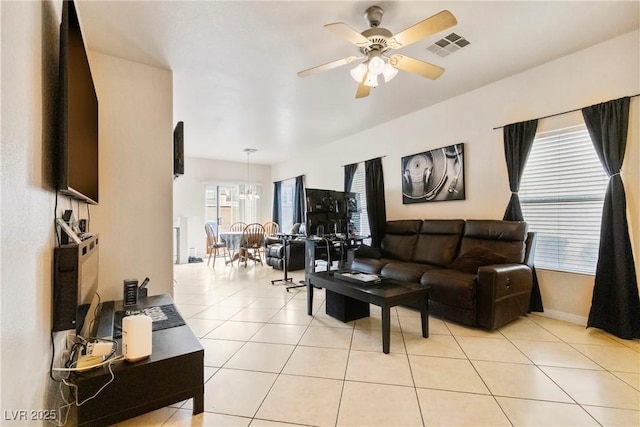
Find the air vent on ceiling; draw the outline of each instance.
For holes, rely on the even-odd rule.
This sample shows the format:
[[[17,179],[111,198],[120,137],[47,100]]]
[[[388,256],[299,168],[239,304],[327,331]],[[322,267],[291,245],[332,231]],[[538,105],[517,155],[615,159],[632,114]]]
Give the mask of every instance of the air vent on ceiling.
[[[442,57],[448,56],[450,54],[470,44],[470,42],[463,37],[455,33],[452,33],[437,41],[426,49]]]

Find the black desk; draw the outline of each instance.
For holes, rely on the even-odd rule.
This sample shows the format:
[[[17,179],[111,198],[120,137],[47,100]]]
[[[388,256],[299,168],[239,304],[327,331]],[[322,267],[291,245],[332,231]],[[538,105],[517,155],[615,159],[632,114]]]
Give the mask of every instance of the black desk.
[[[107,386],[94,398],[77,408],[77,425],[110,425],[193,397],[193,415],[204,411],[204,349],[187,324],[183,326],[154,331],[152,337],[152,353],[149,358],[133,363],[122,360],[112,364],[112,369],[115,376],[113,382]],[[93,395],[108,382],[111,376],[107,366],[79,374],[74,381],[78,388],[78,401],[82,402]],[[143,298],[138,303],[137,308],[144,308],[174,303],[168,294]],[[113,304],[113,310],[122,310],[122,300]],[[109,319],[109,313],[103,313],[102,319]],[[115,340],[121,349],[121,338]]]

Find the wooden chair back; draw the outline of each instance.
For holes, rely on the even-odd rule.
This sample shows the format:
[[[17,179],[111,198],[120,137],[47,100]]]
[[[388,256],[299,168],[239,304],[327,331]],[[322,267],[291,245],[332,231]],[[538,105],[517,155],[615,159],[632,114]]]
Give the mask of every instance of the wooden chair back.
[[[258,223],[253,223],[247,225],[244,230],[242,242],[245,249],[256,249],[260,248],[264,245],[265,233],[265,229],[263,225]]]
[[[247,225],[246,223],[242,222],[237,222],[232,224],[229,230],[231,232],[243,232]]]
[[[267,237],[277,237],[277,235],[279,231],[279,225],[275,222],[271,221],[264,224],[265,233]]]
[[[209,254],[213,252],[215,252],[215,248],[217,244],[217,240],[212,226],[209,223],[205,223],[205,229],[207,240],[207,254]]]

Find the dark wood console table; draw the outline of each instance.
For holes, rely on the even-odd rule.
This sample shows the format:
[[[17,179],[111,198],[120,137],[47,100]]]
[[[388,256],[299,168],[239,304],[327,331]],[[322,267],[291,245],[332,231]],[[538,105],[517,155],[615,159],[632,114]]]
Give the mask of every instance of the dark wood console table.
[[[204,411],[204,349],[187,324],[185,325],[152,332],[152,353],[149,358],[133,363],[122,360],[112,363],[114,380],[95,397],[77,408],[77,425],[110,425],[193,397],[193,415]],[[78,388],[78,401],[82,402],[93,395],[110,380],[111,375],[107,366],[78,374],[74,381]],[[144,308],[172,304],[173,301],[169,295],[160,295],[140,299],[136,308]],[[111,304],[114,310],[122,310],[122,300]],[[121,354],[121,338],[115,338],[119,346],[118,354]],[[100,319],[114,318],[103,312]]]

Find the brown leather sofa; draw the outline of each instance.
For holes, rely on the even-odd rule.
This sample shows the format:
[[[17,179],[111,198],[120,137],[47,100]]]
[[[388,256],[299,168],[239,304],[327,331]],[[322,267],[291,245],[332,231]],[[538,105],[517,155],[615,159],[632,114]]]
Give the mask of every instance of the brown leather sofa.
[[[351,269],[376,274],[399,281],[418,283],[430,287],[429,296],[430,312],[461,323],[493,330],[527,313],[532,285],[532,271],[535,246],[535,234],[527,231],[526,222],[490,220],[400,220],[387,222],[380,249],[363,246],[356,250]]]

